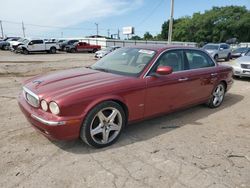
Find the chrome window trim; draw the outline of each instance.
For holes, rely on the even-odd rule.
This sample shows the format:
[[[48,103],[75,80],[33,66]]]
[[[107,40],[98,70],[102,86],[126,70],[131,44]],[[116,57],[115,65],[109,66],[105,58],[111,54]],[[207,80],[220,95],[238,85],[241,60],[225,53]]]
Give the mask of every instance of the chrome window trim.
[[[154,61],[151,65],[147,72],[144,74],[143,78],[145,78],[149,77],[148,73],[149,73],[155,64],[162,55],[163,53],[174,50],[194,50],[202,52],[208,55],[209,59],[210,57],[211,59],[214,64],[214,66],[208,67],[199,68],[195,69],[184,70],[171,73],[173,74],[181,72],[183,72],[195,70],[206,69],[204,68],[208,69],[206,68],[212,68],[217,66],[217,64],[214,60],[206,51],[198,49],[186,48],[174,48],[172,49],[167,49],[161,52],[159,55]]]
[[[31,117],[36,120],[46,125],[53,126],[64,125],[67,123],[64,121],[57,121],[59,122],[55,121],[49,121],[39,117],[33,114],[31,114]]]

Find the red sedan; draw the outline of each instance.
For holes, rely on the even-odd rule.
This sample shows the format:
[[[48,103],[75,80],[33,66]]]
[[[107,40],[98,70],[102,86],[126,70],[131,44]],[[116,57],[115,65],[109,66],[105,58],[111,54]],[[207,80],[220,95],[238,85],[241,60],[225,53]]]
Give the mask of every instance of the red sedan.
[[[232,84],[232,68],[227,66],[219,65],[204,51],[199,49],[186,47],[147,47],[122,48],[115,51],[98,61],[92,67],[73,69],[36,77],[28,80],[24,84],[23,89],[18,99],[20,108],[32,125],[48,138],[64,140],[80,138],[89,145],[96,147],[104,147],[112,144],[117,140],[125,125],[132,122],[154,117],[194,105],[205,103],[212,108],[220,106],[223,101],[226,91],[228,91]]]

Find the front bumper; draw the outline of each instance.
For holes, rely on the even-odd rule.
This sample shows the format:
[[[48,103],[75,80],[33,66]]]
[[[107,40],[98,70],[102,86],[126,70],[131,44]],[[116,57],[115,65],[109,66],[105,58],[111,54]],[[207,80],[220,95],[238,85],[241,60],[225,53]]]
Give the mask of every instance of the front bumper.
[[[24,98],[22,94],[20,94],[18,98],[18,103],[21,110],[25,116],[28,121],[30,122],[33,127],[45,136],[50,139],[55,140],[70,140],[79,138],[80,130],[82,121],[82,117],[58,117],[51,114],[47,112],[45,112],[40,109],[35,108],[29,105]]]
[[[233,66],[233,72],[234,76],[246,77],[250,77],[250,69],[244,69],[240,67],[236,66]]]

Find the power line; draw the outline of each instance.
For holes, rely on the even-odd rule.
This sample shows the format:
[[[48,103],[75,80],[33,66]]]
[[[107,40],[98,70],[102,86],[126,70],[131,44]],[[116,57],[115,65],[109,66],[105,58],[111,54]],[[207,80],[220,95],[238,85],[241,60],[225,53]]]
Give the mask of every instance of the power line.
[[[163,2],[165,0],[163,0],[159,1],[159,2],[151,11],[146,17],[143,17],[145,18],[141,20],[143,21],[141,21],[136,25],[138,25],[137,28],[139,25],[139,28],[141,24],[142,24],[150,18],[148,17],[151,17]]]

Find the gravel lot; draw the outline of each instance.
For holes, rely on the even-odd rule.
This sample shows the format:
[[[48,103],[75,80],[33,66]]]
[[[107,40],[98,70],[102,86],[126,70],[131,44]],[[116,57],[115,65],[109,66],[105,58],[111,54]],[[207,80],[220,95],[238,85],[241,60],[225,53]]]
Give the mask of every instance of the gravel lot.
[[[16,98],[21,87],[21,81],[31,76],[57,70],[79,67],[91,64],[95,61],[92,54],[67,54],[63,53],[51,54],[20,55],[5,51],[0,51],[0,157],[0,187],[113,187],[165,187],[250,187],[250,79],[241,79],[235,80],[233,87],[226,96],[223,105],[217,109],[210,109],[202,105],[147,121],[128,126],[117,143],[110,147],[102,149],[92,149],[79,140],[67,142],[51,142],[33,129],[23,116],[18,107]]]

